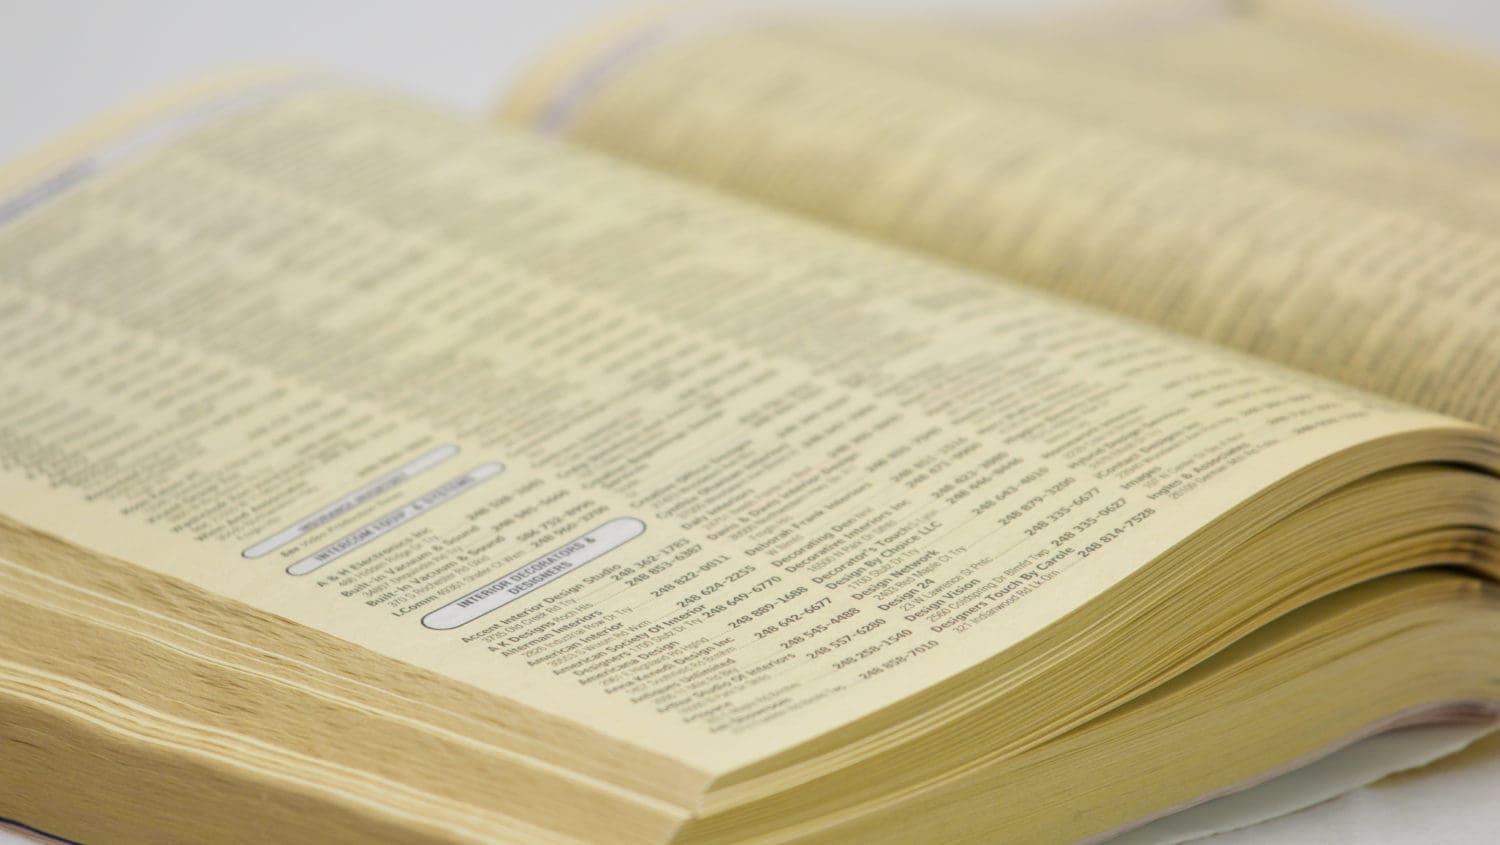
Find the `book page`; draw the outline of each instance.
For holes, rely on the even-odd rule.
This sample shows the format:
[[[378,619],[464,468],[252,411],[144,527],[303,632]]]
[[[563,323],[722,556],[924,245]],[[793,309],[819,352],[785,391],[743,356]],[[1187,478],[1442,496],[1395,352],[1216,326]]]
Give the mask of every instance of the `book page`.
[[[528,135],[501,132],[392,97],[324,80],[297,78],[229,88],[79,139],[0,179],[0,512],[7,521],[201,586],[519,703],[716,773],[732,769],[903,699],[1018,642],[1109,587],[1245,498],[1304,466],[1369,440],[1412,430],[1463,431],[1457,424],[1027,291],[873,246]],[[1429,460],[1461,460],[1464,454],[1435,436]]]
[[[1311,3],[1181,2],[1128,3],[1115,11],[1051,25],[949,20],[927,13],[886,21],[671,16],[616,35],[568,75],[553,64],[513,96],[512,119],[713,186],[1370,390],[1497,428],[1500,416],[1500,338],[1491,330],[1500,314],[1500,111],[1494,108],[1500,77],[1489,65],[1409,41]]]

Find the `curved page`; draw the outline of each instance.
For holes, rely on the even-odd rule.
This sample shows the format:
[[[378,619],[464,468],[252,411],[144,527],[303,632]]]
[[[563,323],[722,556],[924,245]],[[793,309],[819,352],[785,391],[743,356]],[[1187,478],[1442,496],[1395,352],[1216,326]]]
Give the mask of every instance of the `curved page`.
[[[1012,645],[1095,596],[1213,518],[1296,469],[1378,437],[1458,426],[1038,295],[879,249],[531,137],[499,133],[392,97],[322,81],[279,78],[199,94],[58,146],[0,179],[0,510],[8,520],[245,602],[711,772],[727,771],[884,707]],[[1435,447],[1427,459],[1465,459]]]

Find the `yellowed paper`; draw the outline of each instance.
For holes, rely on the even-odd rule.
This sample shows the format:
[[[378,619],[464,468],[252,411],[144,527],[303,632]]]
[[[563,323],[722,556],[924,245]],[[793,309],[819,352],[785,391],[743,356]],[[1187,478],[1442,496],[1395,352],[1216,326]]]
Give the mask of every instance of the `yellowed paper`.
[[[212,590],[711,772],[728,771],[882,708],[1003,650],[1087,601],[1237,503],[1299,468],[1375,438],[1416,430],[1459,431],[1455,424],[1021,290],[849,240],[541,140],[492,131],[387,96],[326,83],[244,86],[154,113],[79,148],[72,159],[5,175],[0,257],[0,511],[8,520]],[[1477,459],[1434,437],[1428,460]]]
[[[616,44],[650,42],[623,61],[605,49],[542,95],[539,81],[518,94],[509,115],[528,124],[703,183],[1367,389],[1495,427],[1500,422],[1500,340],[1496,340],[1500,202],[1500,118],[1492,97],[1500,78],[1492,66],[1405,39],[1311,3],[1128,3],[1121,11],[1053,24],[956,23],[918,18],[830,21],[746,16],[695,28],[658,23],[617,37]]]

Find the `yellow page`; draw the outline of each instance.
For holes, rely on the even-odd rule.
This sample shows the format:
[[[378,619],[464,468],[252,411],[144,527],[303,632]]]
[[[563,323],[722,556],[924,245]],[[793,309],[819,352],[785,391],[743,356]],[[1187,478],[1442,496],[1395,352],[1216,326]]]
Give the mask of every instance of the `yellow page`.
[[[502,133],[381,94],[320,80],[278,79],[213,91],[78,139],[0,177],[0,510],[7,520],[178,578],[712,772],[728,771],[904,698],[1019,641],[1104,590],[1226,509],[1294,469],[1376,436],[1457,425],[1039,295],[874,247],[524,134]]]
[[[514,95],[509,114],[519,121],[701,182],[1422,406],[1500,428],[1500,338],[1492,329],[1500,315],[1500,77],[1491,66],[1409,41],[1312,3],[1153,2],[1057,24],[954,22],[928,16],[866,21],[673,15],[605,37],[552,64]]]

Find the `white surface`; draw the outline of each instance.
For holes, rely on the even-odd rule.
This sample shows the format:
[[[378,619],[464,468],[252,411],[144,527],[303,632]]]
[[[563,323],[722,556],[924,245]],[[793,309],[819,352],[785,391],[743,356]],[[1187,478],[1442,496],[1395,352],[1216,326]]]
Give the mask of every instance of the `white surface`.
[[[395,2],[391,0],[260,0],[250,3],[155,0],[120,2],[73,0],[0,0],[0,159],[6,159],[103,110],[161,86],[231,66],[286,60],[326,67],[476,113],[488,109],[509,79],[540,51],[570,29],[620,4],[609,0],[527,0]],[[1500,736],[1492,736],[1448,761],[1390,779],[1289,817],[1213,839],[1214,844],[1371,842],[1500,843]],[[1500,52],[1500,4],[1482,0],[1346,0],[1355,5]],[[1005,10],[1048,6],[1045,0],[972,0],[948,5]],[[29,842],[0,829],[0,845]]]
[[[1211,838],[1212,845],[1351,845],[1355,843],[1430,843],[1434,845],[1500,842],[1500,734],[1492,734],[1459,753],[1413,771],[1399,774],[1302,812]]]
[[[1383,732],[1253,787],[1176,812],[1110,840],[1110,845],[1172,845],[1199,840],[1223,831],[1237,831],[1337,798],[1378,782],[1382,776],[1414,769],[1458,752],[1495,730],[1494,722],[1477,723],[1434,724]],[[1265,841],[1266,830],[1256,829],[1251,841]],[[1329,841],[1325,832],[1321,841]]]

